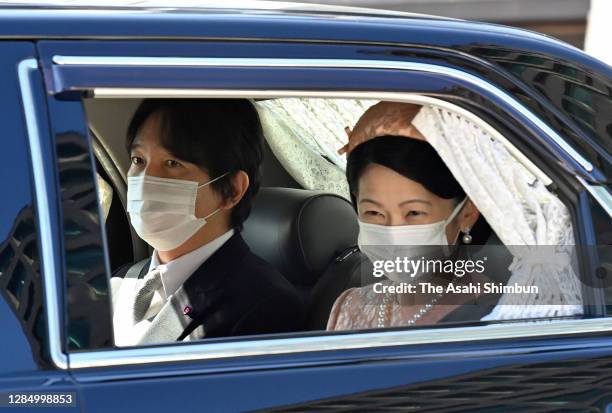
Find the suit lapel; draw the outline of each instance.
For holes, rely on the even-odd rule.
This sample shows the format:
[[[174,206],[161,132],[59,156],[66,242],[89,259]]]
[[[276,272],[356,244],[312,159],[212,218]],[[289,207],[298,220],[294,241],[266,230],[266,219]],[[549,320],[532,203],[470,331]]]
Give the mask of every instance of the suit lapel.
[[[161,309],[139,339],[138,344],[149,344],[176,341],[181,335],[187,326],[191,323],[192,319],[190,318],[188,309],[192,309],[192,305],[185,291],[184,286],[181,286],[165,303]],[[196,333],[201,334],[199,338],[204,337],[204,333],[203,328]]]
[[[224,281],[225,277],[249,250],[241,235],[237,232],[192,274],[185,282],[166,302],[160,311],[146,329],[140,339],[139,344],[147,344],[182,340],[186,341],[204,338],[208,327],[214,328],[219,317],[211,317],[212,313],[218,312],[223,306]]]

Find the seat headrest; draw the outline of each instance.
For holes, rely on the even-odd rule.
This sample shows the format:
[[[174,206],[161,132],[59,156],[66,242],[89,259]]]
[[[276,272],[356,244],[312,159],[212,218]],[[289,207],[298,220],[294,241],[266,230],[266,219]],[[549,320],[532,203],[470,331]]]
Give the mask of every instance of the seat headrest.
[[[256,197],[249,217],[244,224],[242,235],[254,253],[267,261],[283,274],[292,284],[308,286],[313,285],[332,259],[345,249],[357,243],[358,223],[356,214],[350,202],[338,195],[316,191],[288,188],[262,188]]]

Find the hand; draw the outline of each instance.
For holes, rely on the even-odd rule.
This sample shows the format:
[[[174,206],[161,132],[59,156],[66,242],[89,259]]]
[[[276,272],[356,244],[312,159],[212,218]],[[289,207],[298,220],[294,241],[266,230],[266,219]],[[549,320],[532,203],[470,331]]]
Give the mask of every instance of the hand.
[[[348,153],[358,145],[373,138],[387,135],[394,136],[404,136],[410,138],[421,140],[425,140],[425,138],[411,123],[422,106],[408,103],[388,102],[380,102],[368,109],[360,118],[352,131],[348,127],[344,128],[349,138],[349,143],[338,150],[339,154]]]

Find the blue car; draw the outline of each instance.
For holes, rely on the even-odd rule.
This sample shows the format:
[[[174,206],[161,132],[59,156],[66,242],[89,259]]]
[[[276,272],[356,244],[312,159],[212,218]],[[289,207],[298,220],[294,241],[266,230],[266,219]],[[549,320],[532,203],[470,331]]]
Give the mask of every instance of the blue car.
[[[377,412],[507,412],[612,412],[612,336],[610,280],[612,276],[612,199],[610,184],[612,152],[612,68],[569,45],[540,34],[497,25],[436,17],[351,8],[280,3],[174,5],[145,0],[122,6],[83,4],[37,6],[17,3],[0,7],[0,195],[0,330],[4,339],[0,356],[0,405],[88,412],[140,411],[147,412],[190,411]],[[362,256],[356,248],[358,225],[343,179],[344,158],[337,154],[346,127],[374,102],[384,100],[432,105],[463,113],[489,126],[531,171],[548,178],[546,187],[567,206],[578,252],[583,302],[580,314],[549,319],[470,320],[426,326],[340,331],[325,330],[332,305],[341,292],[358,284]],[[302,331],[125,347],[114,345],[110,277],[119,267],[150,257],[151,249],[130,226],[126,208],[128,158],[124,146],[126,124],[142,98],[247,98],[255,102],[268,130],[261,188],[242,234],[249,246],[291,282],[308,307]],[[323,104],[328,116],[314,116]],[[499,269],[509,265],[500,258]]]

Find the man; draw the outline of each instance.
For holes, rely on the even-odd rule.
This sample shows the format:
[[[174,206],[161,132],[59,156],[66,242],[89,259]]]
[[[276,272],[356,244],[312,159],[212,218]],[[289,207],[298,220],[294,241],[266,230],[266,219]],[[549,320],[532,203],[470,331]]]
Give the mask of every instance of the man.
[[[139,236],[155,249],[151,258],[119,271],[111,280],[114,308],[113,320],[116,344],[120,346],[238,335],[294,331],[301,329],[303,318],[302,303],[290,283],[270,265],[252,253],[240,235],[243,223],[249,215],[252,201],[259,188],[259,170],[262,160],[263,132],[257,112],[247,99],[152,99],[143,101],[135,113],[128,128],[127,145],[131,160],[128,176],[128,211],[131,222]]]

